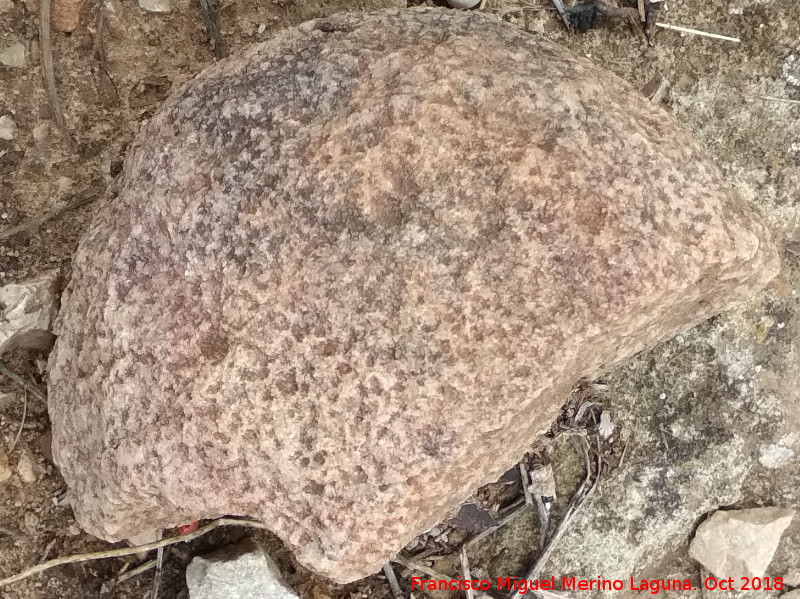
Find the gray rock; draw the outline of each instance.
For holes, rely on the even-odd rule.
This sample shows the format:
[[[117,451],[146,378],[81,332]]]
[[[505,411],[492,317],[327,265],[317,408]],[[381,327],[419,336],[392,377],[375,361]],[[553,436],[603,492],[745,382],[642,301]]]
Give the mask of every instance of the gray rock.
[[[779,386],[785,388],[795,369],[788,351],[780,347],[770,349],[788,363],[767,361],[765,345],[745,336],[759,318],[750,313],[760,301],[754,301],[687,333],[631,361],[628,366],[608,376],[606,402],[620,422],[629,446],[623,466],[601,481],[600,491],[587,502],[551,557],[546,568],[547,574],[626,579],[632,575],[647,579],[694,578],[697,574],[696,565],[684,572],[673,562],[677,554],[685,557],[690,534],[703,514],[723,506],[769,500],[800,506],[800,497],[797,493],[799,462],[768,461],[771,468],[763,468],[763,456],[777,456],[777,448],[786,448],[791,435],[781,431],[800,425],[793,397],[778,397],[762,377],[772,379],[772,368],[780,373]],[[752,480],[757,476],[765,478],[773,489]],[[793,546],[785,545],[783,555],[791,559]],[[616,598],[616,591],[595,594]],[[559,464],[553,464],[556,474],[564,468]]]
[[[76,254],[48,370],[54,458],[72,491],[75,515],[86,530],[110,540],[225,513],[246,514],[268,522],[304,564],[344,583],[376,571],[393,553],[439,521],[478,487],[508,469],[550,423],[574,381],[613,366],[759,290],[778,271],[777,255],[765,226],[732,191],[687,130],[616,77],[554,45],[484,15],[431,10],[335,16],[288,30],[241,56],[214,65],[180,90],[145,126],[127,158],[118,198],[100,210]]]
[[[188,566],[186,572],[186,579],[190,599],[298,599],[297,595],[285,584],[275,563],[255,542],[248,540],[238,544],[227,547],[206,557],[195,557]]]
[[[57,312],[58,302],[57,293],[59,276],[57,270],[48,271],[33,279],[16,284],[7,284],[0,289],[0,354],[16,347],[44,350],[50,349],[54,340],[51,328]]]
[[[25,66],[26,56],[26,49],[24,44],[20,42],[14,42],[2,50],[0,50],[0,64],[14,68],[20,68]]]
[[[697,560],[718,578],[732,577],[737,582],[743,577],[760,577],[764,575],[780,542],[781,536],[790,523],[795,513],[793,509],[770,507],[740,510],[717,511],[699,526],[689,550],[690,556]]]

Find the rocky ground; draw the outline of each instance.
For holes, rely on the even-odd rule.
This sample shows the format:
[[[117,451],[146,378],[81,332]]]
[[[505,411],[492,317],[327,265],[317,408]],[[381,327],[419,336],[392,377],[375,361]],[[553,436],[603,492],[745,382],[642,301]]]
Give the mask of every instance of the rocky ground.
[[[545,0],[512,3],[489,0],[486,9],[535,35],[543,35],[589,57],[651,95],[666,80],[657,99],[698,134],[739,192],[767,219],[784,250],[781,275],[758,297],[635,359],[572,399],[556,438],[533,446],[528,464],[551,464],[555,474],[554,528],[584,475],[583,461],[569,440],[569,423],[579,402],[600,402],[616,426],[599,451],[609,462],[594,492],[583,505],[542,570],[543,574],[614,578],[688,578],[699,583],[702,570],[688,554],[689,539],[705,514],[720,507],[800,506],[800,363],[794,352],[800,329],[800,213],[796,201],[800,193],[800,5],[792,0],[667,0],[659,21],[741,38],[739,43],[658,30],[654,47],[646,48],[625,23],[608,23],[583,35],[569,34]],[[71,255],[97,201],[101,202],[119,171],[126,148],[139,126],[176,87],[215,59],[197,5],[186,0],[159,1],[169,12],[148,12],[132,1],[105,0],[103,26],[98,26],[98,4],[87,6],[81,26],[70,35],[52,35],[57,88],[72,141],[67,141],[53,122],[43,89],[38,0],[0,0],[0,284],[23,280],[55,267],[68,277]],[[14,444],[25,403],[19,387],[6,379],[0,405],[0,575],[7,576],[50,557],[104,549],[108,546],[79,530],[62,498],[65,487],[49,458],[46,402],[30,393],[20,442]],[[2,598],[152,597],[153,571],[113,585],[120,572],[151,558],[132,556],[57,568],[0,591]],[[222,37],[230,52],[267,38],[279,28],[332,12],[399,5],[394,0],[236,1],[219,6]],[[522,576],[535,560],[539,523],[532,507],[470,548],[473,576]],[[303,598],[391,597],[382,575],[343,587],[332,586],[298,567],[276,539],[261,532],[256,536],[276,560],[287,581]],[[250,531],[231,528],[167,551],[159,598],[186,596],[184,571],[191,558],[248,535]],[[456,575],[457,560],[450,550],[475,522],[462,520],[442,526],[405,553],[444,574]],[[784,533],[767,573],[800,584],[800,515]],[[17,350],[3,358],[31,384],[43,389],[43,354]],[[513,503],[521,491],[511,474],[508,483],[480,491],[475,499],[489,508]],[[8,237],[2,232],[51,210],[85,198],[90,201],[34,229]],[[597,406],[585,414],[589,440],[596,443]],[[409,592],[409,570],[396,566],[401,586]],[[752,591],[743,595],[779,595],[782,591]],[[697,596],[699,590],[666,594]]]

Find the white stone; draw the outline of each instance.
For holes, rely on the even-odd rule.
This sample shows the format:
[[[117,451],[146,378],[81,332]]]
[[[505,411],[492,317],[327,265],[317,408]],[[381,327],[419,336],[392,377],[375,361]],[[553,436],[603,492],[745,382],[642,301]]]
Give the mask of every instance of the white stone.
[[[736,581],[743,577],[759,577],[763,575],[770,563],[784,531],[789,525],[794,515],[794,510],[772,507],[725,511],[717,511],[700,525],[690,546],[689,554],[718,578],[733,577]]]
[[[57,310],[56,290],[58,278],[58,270],[52,270],[44,273],[38,277],[18,284],[5,285],[0,290],[0,354],[15,347],[21,347],[45,350],[52,344],[53,338],[51,326]]]
[[[139,7],[148,12],[162,13],[166,13],[171,11],[171,5],[169,0],[139,0]]]
[[[8,115],[3,115],[0,119],[0,139],[4,140],[9,141],[13,140],[15,136],[17,128],[12,118]]]
[[[35,465],[30,455],[24,452],[20,456],[17,466],[17,472],[24,483],[32,483],[36,482],[37,478]]]
[[[298,599],[297,595],[285,584],[275,563],[254,541],[248,540],[236,545],[227,547],[206,557],[195,557],[186,569],[186,577],[190,599]]]
[[[480,0],[447,0],[449,5],[454,8],[467,9],[472,8],[476,6],[480,3]]]
[[[24,45],[20,42],[15,42],[0,51],[0,63],[6,66],[19,68],[25,66],[26,50]]]

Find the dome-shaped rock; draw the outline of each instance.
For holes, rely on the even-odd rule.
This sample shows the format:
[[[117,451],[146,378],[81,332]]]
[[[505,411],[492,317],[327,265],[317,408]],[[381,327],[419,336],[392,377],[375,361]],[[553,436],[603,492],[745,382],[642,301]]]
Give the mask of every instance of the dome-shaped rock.
[[[777,258],[768,233],[682,126],[619,79],[559,47],[484,15],[428,10],[338,16],[289,29],[240,56],[216,64],[183,87],[146,123],[127,157],[118,196],[101,209],[78,249],[57,327],[58,342],[50,361],[49,398],[55,459],[68,483],[76,516],[85,529],[110,541],[219,514],[241,514],[263,519],[294,551],[302,563],[343,582],[374,572],[397,550],[515,462],[556,414],[574,380],[618,363],[760,289],[777,271]]]

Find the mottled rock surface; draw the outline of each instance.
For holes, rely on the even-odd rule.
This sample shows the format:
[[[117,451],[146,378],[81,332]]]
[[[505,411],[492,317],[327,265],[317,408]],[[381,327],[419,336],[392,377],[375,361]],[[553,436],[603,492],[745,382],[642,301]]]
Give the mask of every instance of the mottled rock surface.
[[[556,46],[485,16],[433,10],[334,17],[289,30],[242,56],[216,65],[182,88],[147,124],[128,155],[118,197],[101,210],[77,252],[50,362],[49,397],[55,459],[72,490],[75,515],[86,529],[109,540],[224,513],[251,515],[269,523],[305,564],[343,582],[371,573],[416,534],[432,526],[479,485],[492,480],[514,463],[557,411],[574,380],[612,366],[759,290],[778,270],[776,254],[765,228],[727,185],[687,131],[661,110],[650,108],[623,81]]]

